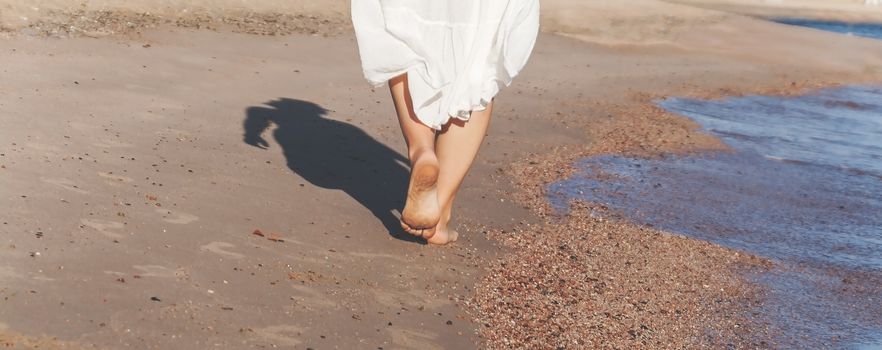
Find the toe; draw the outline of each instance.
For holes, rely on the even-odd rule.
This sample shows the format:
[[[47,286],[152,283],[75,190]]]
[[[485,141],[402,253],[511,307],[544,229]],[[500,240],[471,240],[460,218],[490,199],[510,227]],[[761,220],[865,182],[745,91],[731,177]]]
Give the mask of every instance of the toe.
[[[410,226],[403,222],[401,222],[401,226],[403,230],[407,233],[418,237],[422,237],[422,230],[418,229],[416,229]]]

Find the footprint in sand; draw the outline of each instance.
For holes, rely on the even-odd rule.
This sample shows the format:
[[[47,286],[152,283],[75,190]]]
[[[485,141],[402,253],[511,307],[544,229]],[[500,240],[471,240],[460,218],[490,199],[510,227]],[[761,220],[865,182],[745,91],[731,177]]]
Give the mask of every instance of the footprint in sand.
[[[161,208],[156,209],[156,211],[159,214],[163,216],[163,221],[174,224],[188,224],[199,220],[198,216],[193,215],[180,212],[173,212],[169,210]]]
[[[111,231],[114,230],[118,230],[124,228],[125,225],[122,223],[108,220],[92,219],[88,219],[84,218],[80,220],[82,225],[93,229],[97,231],[110,238],[118,239],[123,237],[123,234]]]
[[[425,331],[420,331],[397,328],[388,329],[393,343],[397,348],[406,349],[433,350],[439,350],[444,348],[436,343],[438,338],[437,334]]]
[[[309,287],[296,285],[292,285],[292,288],[300,294],[291,298],[299,303],[298,304],[312,310],[321,309],[335,309],[339,306],[337,303],[325,296],[325,294],[315,289]]]
[[[245,257],[245,255],[229,251],[227,249],[236,247],[235,245],[230,243],[224,242],[211,242],[200,247],[200,250],[208,251],[213,253],[232,258],[237,259],[241,259]]]
[[[40,177],[41,181],[54,185],[65,189],[79,194],[87,194],[90,192],[79,188],[72,180],[64,178],[50,178]]]
[[[296,346],[302,343],[298,338],[305,332],[304,328],[292,325],[278,325],[257,329],[253,329],[255,335],[266,341],[271,342],[274,346],[291,347]]]
[[[139,275],[143,277],[173,278],[178,278],[185,277],[186,273],[184,269],[171,269],[167,267],[158,265],[134,265],[133,268],[141,272]]]
[[[114,183],[127,183],[135,181],[132,178],[107,172],[97,172],[98,176],[103,178],[109,180]]]

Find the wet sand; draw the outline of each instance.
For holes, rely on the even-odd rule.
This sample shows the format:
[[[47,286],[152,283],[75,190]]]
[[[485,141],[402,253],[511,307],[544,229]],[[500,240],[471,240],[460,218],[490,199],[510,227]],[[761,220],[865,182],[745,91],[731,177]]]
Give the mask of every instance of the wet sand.
[[[569,38],[543,33],[531,62],[514,86],[499,95],[497,113],[483,151],[463,190],[456,210],[463,240],[452,247],[437,248],[418,244],[399,234],[396,219],[407,173],[402,143],[385,89],[372,90],[362,80],[354,43],[344,18],[329,13],[290,18],[291,26],[229,14],[250,27],[288,28],[274,36],[257,36],[237,25],[217,26],[214,31],[163,19],[140,26],[114,20],[92,29],[97,35],[14,29],[0,42],[2,77],[0,88],[0,203],[6,209],[0,228],[0,341],[24,348],[421,348],[499,348],[518,343],[539,347],[693,347],[728,344],[738,347],[768,347],[763,328],[742,316],[763,297],[739,273],[767,267],[769,263],[711,244],[589,215],[583,209],[568,217],[554,216],[544,198],[544,185],[567,175],[573,159],[592,154],[651,154],[725,148],[717,139],[697,131],[695,123],[663,112],[649,103],[654,96],[706,96],[761,91],[790,92],[833,83],[882,80],[882,44],[727,15],[687,21],[675,35],[649,29],[626,44],[573,30]]]

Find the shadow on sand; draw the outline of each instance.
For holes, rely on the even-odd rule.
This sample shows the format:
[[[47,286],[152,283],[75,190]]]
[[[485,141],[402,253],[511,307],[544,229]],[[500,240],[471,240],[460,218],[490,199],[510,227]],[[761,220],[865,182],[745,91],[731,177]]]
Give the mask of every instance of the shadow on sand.
[[[398,220],[392,211],[402,209],[409,177],[408,159],[394,150],[379,142],[359,128],[347,123],[326,118],[327,110],[312,102],[284,98],[268,102],[263,106],[247,108],[244,124],[244,140],[246,144],[265,149],[270,145],[261,134],[273,124],[277,126],[272,135],[282,149],[290,169],[310,183],[321,188],[341,190],[373,213],[383,224],[393,237],[409,241],[417,241],[414,237],[403,233]]]

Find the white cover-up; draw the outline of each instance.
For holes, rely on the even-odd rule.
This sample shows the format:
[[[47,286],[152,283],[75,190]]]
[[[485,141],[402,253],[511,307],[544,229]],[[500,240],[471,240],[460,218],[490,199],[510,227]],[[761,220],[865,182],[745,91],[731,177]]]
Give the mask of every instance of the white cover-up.
[[[509,85],[526,63],[532,51],[539,30],[539,0],[352,0],[352,16],[365,78],[376,87],[403,73],[408,73],[408,84],[416,116],[423,124],[438,130],[453,117],[467,121],[471,111],[482,111],[502,88]]]

